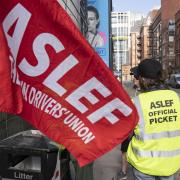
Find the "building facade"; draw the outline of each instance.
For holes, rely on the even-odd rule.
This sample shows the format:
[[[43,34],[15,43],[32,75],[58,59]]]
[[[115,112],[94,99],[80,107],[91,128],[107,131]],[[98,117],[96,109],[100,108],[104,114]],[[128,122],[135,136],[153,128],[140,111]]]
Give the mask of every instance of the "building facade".
[[[143,59],[152,58],[153,54],[152,53],[153,39],[152,34],[153,34],[152,30],[151,25],[158,11],[159,10],[155,9],[151,11],[150,11],[147,16],[144,20],[144,21],[140,29],[138,39],[138,44],[137,42],[138,48],[138,53],[139,53],[138,55],[139,61],[142,61]]]
[[[85,35],[85,34],[87,30],[87,9],[86,11],[87,4],[87,0],[82,0],[76,1],[78,0],[65,0],[67,1],[63,0],[58,0],[59,4],[64,8],[74,22],[84,35]]]
[[[130,32],[130,13],[112,12],[111,16],[113,41],[114,49],[114,58],[117,65],[120,70],[120,68],[121,64],[125,64],[128,63],[129,56],[128,53],[128,49],[130,46],[129,38]]]
[[[155,17],[154,18],[150,27],[150,42],[151,46],[150,50],[153,58],[157,60],[162,63],[162,26],[161,13],[161,9],[159,9]]]
[[[139,62],[139,50],[138,52],[139,49],[137,45],[139,40],[138,39],[139,33],[137,32],[131,32],[131,54],[130,52],[131,58],[131,67],[137,66]]]
[[[141,52],[140,50],[141,54],[141,58],[140,61],[144,59],[150,58],[150,55],[152,54],[149,53],[150,49],[150,40],[149,29],[149,25],[143,25],[140,30],[140,34],[139,36],[140,40],[138,44],[139,47],[140,45]]]
[[[140,33],[140,30],[142,26],[144,19],[143,17],[141,20],[136,21],[134,25],[131,29],[131,44],[130,55],[131,59],[130,57],[131,67],[137,66],[136,65],[140,62],[141,56],[141,52],[142,50],[140,44],[141,44],[140,40],[141,40],[139,33]]]
[[[167,74],[172,74],[171,69],[174,69],[175,67],[175,58],[174,45],[175,27],[175,15],[180,8],[180,1],[178,0],[161,0],[161,10],[162,28],[162,61],[163,69],[167,71]]]
[[[175,33],[175,69],[174,67],[175,73],[180,73],[180,10],[176,13],[175,18],[175,28],[176,26]]]
[[[161,9],[157,10],[150,11],[146,20],[149,23],[144,23],[141,28],[139,37],[137,39],[140,41],[137,41],[138,45],[138,50],[137,48],[139,60],[143,60],[144,58],[148,58],[152,57],[157,60],[161,63],[164,71],[165,77],[167,78],[173,73],[178,71],[179,73],[179,47],[180,49],[179,41],[179,37],[180,33],[179,26],[180,22],[179,20],[180,16],[180,12],[178,12],[180,9],[180,1],[178,0],[161,0]]]
[[[130,78],[129,71],[126,69],[130,69],[131,65],[131,56],[130,52],[131,44],[131,39],[130,35],[131,29],[134,25],[136,21],[141,20],[143,17],[143,15],[138,13],[124,12],[112,12],[111,14],[112,30],[113,50],[113,62],[114,68],[113,70],[119,75],[121,80],[127,80]]]

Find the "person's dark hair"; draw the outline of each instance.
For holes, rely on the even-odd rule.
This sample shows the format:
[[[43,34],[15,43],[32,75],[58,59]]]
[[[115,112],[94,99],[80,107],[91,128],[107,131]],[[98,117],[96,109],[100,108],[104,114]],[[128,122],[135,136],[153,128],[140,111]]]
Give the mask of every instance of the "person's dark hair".
[[[158,89],[167,89],[167,87],[165,85],[163,80],[161,79],[150,79],[144,78],[143,81],[141,77],[140,79],[140,84],[139,82],[142,91],[147,91],[151,90],[155,89],[153,90]]]
[[[88,11],[94,12],[97,20],[99,20],[99,13],[97,9],[93,6],[88,6],[87,8],[87,12]],[[100,24],[100,21],[99,21],[96,26],[96,28],[98,28]]]
[[[99,18],[99,13],[97,9],[93,6],[87,6],[87,11],[90,11],[95,13],[97,21]]]

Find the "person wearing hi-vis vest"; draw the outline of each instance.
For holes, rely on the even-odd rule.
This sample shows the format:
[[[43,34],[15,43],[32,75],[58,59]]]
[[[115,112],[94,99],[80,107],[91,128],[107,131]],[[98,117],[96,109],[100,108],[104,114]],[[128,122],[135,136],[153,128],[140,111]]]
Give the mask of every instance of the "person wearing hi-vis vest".
[[[140,62],[136,69],[136,76],[138,74],[141,91],[141,93],[133,99],[139,115],[139,120],[138,124],[134,130],[134,134],[129,144],[127,154],[127,158],[128,162],[132,165],[133,169],[134,179],[137,180],[174,180],[174,175],[180,168],[180,101],[179,97],[176,92],[167,89],[164,85],[161,80],[162,70],[161,64],[157,60],[151,59],[147,59]]]

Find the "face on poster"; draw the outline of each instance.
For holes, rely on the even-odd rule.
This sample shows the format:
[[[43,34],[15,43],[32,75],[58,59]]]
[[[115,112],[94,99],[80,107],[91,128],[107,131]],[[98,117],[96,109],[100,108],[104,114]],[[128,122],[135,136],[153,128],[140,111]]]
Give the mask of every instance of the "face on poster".
[[[108,67],[109,65],[109,24],[109,4],[108,0],[103,1],[103,3],[102,4],[102,0],[88,0],[87,3],[88,3],[87,10],[87,14],[88,30],[86,34],[86,38],[91,45],[105,62]]]

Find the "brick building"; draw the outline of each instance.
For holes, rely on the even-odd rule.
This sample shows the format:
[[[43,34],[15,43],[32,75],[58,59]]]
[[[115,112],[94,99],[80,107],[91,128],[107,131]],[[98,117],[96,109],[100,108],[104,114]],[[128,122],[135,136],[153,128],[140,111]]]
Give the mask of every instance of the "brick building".
[[[159,9],[156,14],[150,27],[150,43],[151,45],[149,50],[152,55],[152,57],[161,62],[162,62],[162,26],[161,13],[161,9]]]
[[[175,61],[174,44],[175,26],[175,15],[180,8],[180,0],[161,0],[161,11],[162,29],[162,61],[163,69],[168,71],[168,75],[169,74],[171,73],[171,69],[174,69],[175,67]]]
[[[141,60],[148,58],[149,58],[148,49],[149,51],[149,25],[143,25],[140,30],[140,41],[138,45],[141,47]]]
[[[136,32],[131,32],[130,36],[131,34],[131,54],[130,52],[131,56],[131,67],[133,67],[137,65],[139,61],[139,58],[138,58],[140,54],[139,55],[138,49],[138,45],[137,47],[138,41],[138,34],[140,33]]]
[[[175,69],[174,67],[175,72],[179,72],[180,74],[180,10],[176,13],[175,18],[175,28],[176,26],[175,33]]]
[[[153,9],[155,10],[150,11],[148,15],[140,29],[140,33],[138,39],[139,40],[138,45],[139,48],[138,49],[139,55],[138,56],[140,61],[147,58],[151,58],[153,54],[151,53],[153,53],[152,46],[153,45],[152,38],[153,38],[152,36],[153,34],[151,25],[154,21],[154,16],[155,18],[158,12],[158,9]]]

